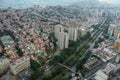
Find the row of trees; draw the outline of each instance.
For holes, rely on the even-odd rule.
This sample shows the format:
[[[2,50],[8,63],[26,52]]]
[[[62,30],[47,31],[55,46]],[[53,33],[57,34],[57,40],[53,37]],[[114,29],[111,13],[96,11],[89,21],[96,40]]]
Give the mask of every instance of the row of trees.
[[[77,62],[77,66],[76,67],[78,72],[80,70],[82,73],[84,69],[84,65],[91,55],[93,53],[90,51],[88,51],[86,55],[85,55],[83,59]]]
[[[92,33],[88,32],[82,37],[81,36],[81,40],[84,41],[88,40],[91,36],[91,34]]]
[[[65,73],[66,69],[65,68],[61,66],[59,66],[55,67],[55,69],[50,73],[52,74],[47,74],[41,79],[44,80],[60,80]]]
[[[55,55],[50,63],[50,64],[54,64],[60,62],[60,63],[64,63],[71,55],[73,55],[75,51],[74,47],[69,47],[71,48],[67,48],[61,51],[60,54],[56,55]]]
[[[33,72],[31,75],[30,80],[35,80],[39,77],[43,76],[44,74],[44,70],[39,68],[41,67],[39,66],[41,66],[37,61],[30,59],[31,68]]]

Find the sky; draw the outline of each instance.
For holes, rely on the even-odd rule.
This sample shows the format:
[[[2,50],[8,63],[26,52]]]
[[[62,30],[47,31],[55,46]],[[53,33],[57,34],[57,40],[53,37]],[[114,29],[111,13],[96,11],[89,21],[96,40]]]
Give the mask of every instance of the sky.
[[[78,2],[82,0],[1,0],[0,1],[0,8],[14,7],[21,7],[22,6],[27,7],[35,5],[47,6],[50,5],[60,5],[63,4],[61,5],[66,5],[70,4],[74,2]],[[120,4],[120,0],[99,0],[97,1],[109,3],[112,4]],[[93,1],[95,0],[91,0],[89,1]],[[83,0],[84,1],[86,0]]]
[[[120,4],[120,0],[99,0],[97,1],[104,2],[111,4]]]

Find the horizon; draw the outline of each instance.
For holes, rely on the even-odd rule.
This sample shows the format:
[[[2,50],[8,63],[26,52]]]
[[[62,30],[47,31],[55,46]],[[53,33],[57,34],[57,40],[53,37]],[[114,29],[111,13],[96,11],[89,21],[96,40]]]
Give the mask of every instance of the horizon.
[[[35,5],[40,5],[42,7],[56,5],[69,5],[76,2],[85,1],[83,0],[76,0],[72,1],[66,0],[34,0],[36,1],[30,0],[0,0],[0,8],[6,8],[10,7],[15,8],[30,7],[34,6]],[[112,1],[113,0],[95,0],[100,2],[102,3],[115,4],[113,5],[117,4],[120,4],[120,1],[116,0]],[[92,1],[90,0],[85,0],[88,1]]]

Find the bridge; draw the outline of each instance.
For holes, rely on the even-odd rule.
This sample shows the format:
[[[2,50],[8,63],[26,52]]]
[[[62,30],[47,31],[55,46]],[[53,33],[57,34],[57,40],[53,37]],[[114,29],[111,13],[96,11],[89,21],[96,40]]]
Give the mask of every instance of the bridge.
[[[78,74],[80,79],[82,76],[82,74],[77,72],[73,70],[67,66],[60,63],[57,63],[58,65],[64,67],[70,71],[75,74]],[[74,75],[74,77],[75,77],[75,76]]]
[[[64,67],[73,73],[77,73],[76,72],[67,66],[64,65],[60,63],[56,63],[59,65]]]

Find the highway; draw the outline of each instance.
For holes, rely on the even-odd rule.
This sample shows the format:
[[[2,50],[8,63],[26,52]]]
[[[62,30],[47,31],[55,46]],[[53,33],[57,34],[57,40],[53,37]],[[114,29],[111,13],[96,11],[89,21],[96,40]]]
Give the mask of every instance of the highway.
[[[91,71],[87,74],[86,73],[85,77],[82,77],[81,80],[83,80],[87,79],[88,80],[94,76],[97,70],[98,71],[100,69],[102,69],[107,63],[102,62],[104,63],[101,64],[97,67]],[[94,43],[90,43],[90,47],[85,53],[85,54],[90,50],[94,48],[94,45],[95,43],[98,39],[100,37],[103,35],[103,31],[101,31],[99,35],[97,37],[93,42]],[[104,25],[105,25],[106,20],[105,20],[101,26]],[[84,55],[78,60],[82,60],[80,59],[84,58],[85,55]],[[109,60],[112,61],[112,60],[113,59]],[[105,28],[104,27],[104,29],[105,29]]]
[[[86,50],[82,56],[83,57],[81,57],[78,59],[79,61],[83,59],[88,52],[89,51],[93,49],[95,44],[95,43],[99,38],[100,37],[103,35],[103,30],[98,31],[97,33],[93,33],[96,35],[92,38],[93,39],[89,41],[89,43],[90,47]],[[105,63],[102,64],[98,67],[94,69],[94,70],[87,74],[85,75],[87,76],[83,77],[81,75],[79,76],[83,78],[80,80],[83,80],[87,78],[90,78],[88,80],[92,77],[90,76],[93,76],[95,72],[105,65],[107,64]],[[106,28],[102,26],[104,26],[105,25],[108,18],[104,20],[99,27],[101,27],[99,28],[103,27],[104,30]],[[76,70],[77,63],[70,69],[75,72]],[[67,77],[72,74],[70,71],[68,71],[65,76],[66,77]]]

